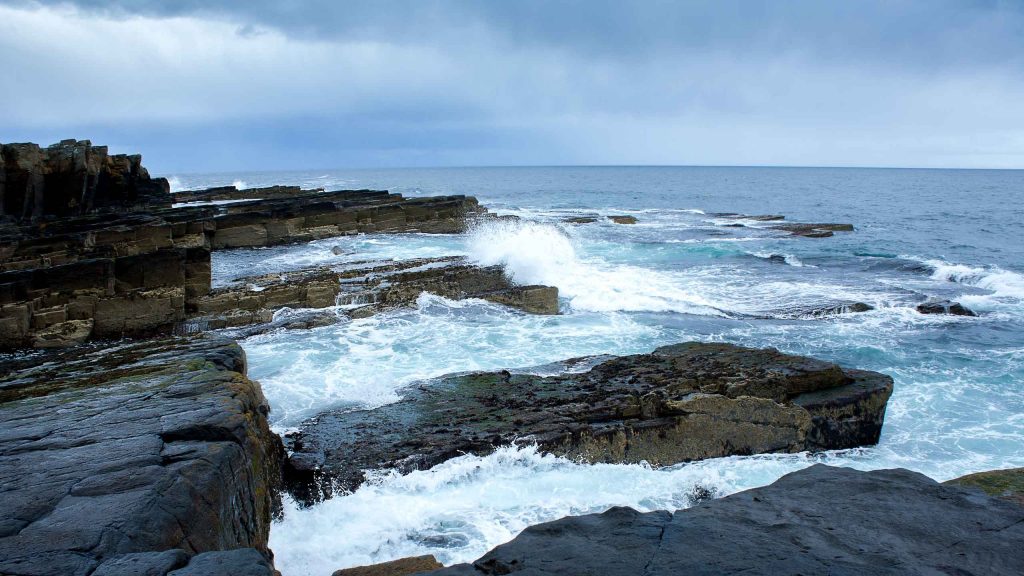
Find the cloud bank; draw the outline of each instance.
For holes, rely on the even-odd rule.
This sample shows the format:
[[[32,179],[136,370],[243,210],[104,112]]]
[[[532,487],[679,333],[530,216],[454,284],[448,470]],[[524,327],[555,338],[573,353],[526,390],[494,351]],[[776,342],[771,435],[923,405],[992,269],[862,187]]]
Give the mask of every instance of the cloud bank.
[[[403,1],[370,3],[138,1],[0,2],[0,89],[6,96],[0,121],[0,141],[49,141],[85,136],[123,151],[141,151],[157,172],[382,166],[550,164],[639,164],[1024,167],[1024,4],[997,1],[759,2],[562,1],[482,2]]]

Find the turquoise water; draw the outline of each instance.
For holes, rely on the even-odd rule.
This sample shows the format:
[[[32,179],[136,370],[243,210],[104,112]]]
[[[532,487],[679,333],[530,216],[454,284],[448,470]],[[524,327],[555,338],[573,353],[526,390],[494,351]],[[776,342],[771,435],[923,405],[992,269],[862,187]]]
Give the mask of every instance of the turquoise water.
[[[584,466],[523,449],[507,449],[485,458],[466,456],[429,470],[404,476],[382,473],[372,484],[308,510],[289,509],[271,533],[278,566],[288,574],[328,574],[336,568],[431,552],[446,563],[473,559],[532,523],[623,504],[645,509],[686,507],[688,493],[698,484],[726,493],[768,483],[781,475],[817,461],[866,468],[906,467],[943,480],[974,471],[1024,464],[1024,171],[741,168],[495,168],[204,175],[176,177],[176,187],[198,187],[241,181],[250,186],[291,183],[329,188],[385,188],[411,195],[470,193],[495,212],[521,215],[520,223],[490,223],[459,236],[355,236],[290,247],[215,253],[215,283],[258,271],[371,258],[398,258],[460,254],[483,264],[502,263],[515,281],[559,286],[562,316],[534,317],[480,301],[453,302],[424,294],[415,308],[312,330],[269,334],[244,340],[252,376],[261,381],[271,403],[274,427],[283,431],[327,407],[352,404],[372,407],[396,400],[407,383],[454,371],[528,367],[579,355],[636,353],[683,340],[725,341],[809,355],[893,375],[896,383],[879,446],[841,452],[718,459],[661,469],[638,466]],[[753,220],[740,229],[712,213],[783,214],[791,221],[854,223],[857,231],[823,239],[783,237]],[[931,296],[958,300],[979,313],[977,318],[919,315],[912,307]],[[876,310],[823,319],[807,316],[808,308],[849,301],[870,303]],[[635,215],[638,225],[564,224],[566,216]]]

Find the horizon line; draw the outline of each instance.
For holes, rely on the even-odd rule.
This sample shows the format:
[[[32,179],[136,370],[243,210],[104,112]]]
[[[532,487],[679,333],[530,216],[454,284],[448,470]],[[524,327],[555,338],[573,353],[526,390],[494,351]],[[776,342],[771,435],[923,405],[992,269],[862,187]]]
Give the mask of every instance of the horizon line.
[[[764,164],[739,164],[733,165],[717,164],[492,164],[485,165],[374,166],[315,168],[246,169],[238,169],[223,171],[192,171],[159,172],[153,175],[160,177],[166,177],[182,175],[233,174],[244,173],[311,172],[319,171],[424,170],[459,169],[499,169],[576,168],[746,168],[769,169],[838,169],[861,170],[946,170],[969,171],[1024,171],[1024,167],[1013,168],[999,167],[942,167],[920,166],[859,166]]]

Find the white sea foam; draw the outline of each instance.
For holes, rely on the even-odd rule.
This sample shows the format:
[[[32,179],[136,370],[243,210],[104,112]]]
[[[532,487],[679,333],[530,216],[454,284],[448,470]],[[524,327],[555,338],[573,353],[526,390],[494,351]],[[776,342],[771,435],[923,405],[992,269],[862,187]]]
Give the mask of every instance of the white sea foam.
[[[247,188],[248,186],[245,181],[239,179],[233,181],[231,185],[238,189],[240,189],[239,190]]]
[[[402,387],[412,382],[455,372],[535,366],[569,358],[617,351],[629,353],[647,351],[652,343],[668,343],[673,337],[617,313],[586,313],[558,316],[529,315],[480,300],[453,301],[430,294],[422,294],[415,309],[400,310],[307,331],[285,331],[252,337],[242,342],[249,361],[251,377],[260,381],[273,409],[270,420],[277,427],[290,426],[328,407],[348,404],[366,409],[399,400]]]
[[[795,267],[803,267],[804,265],[802,261],[795,255],[784,253],[779,254],[767,251],[756,251],[748,253],[759,258],[766,259],[771,259],[774,257],[782,257],[785,263]]]
[[[412,555],[433,554],[445,564],[474,560],[492,547],[512,539],[527,526],[569,515],[604,511],[614,505],[630,506],[641,511],[688,508],[695,487],[709,488],[722,495],[770,482],[779,476],[812,463],[804,456],[734,459],[657,470],[643,465],[583,465],[540,453],[533,447],[503,448],[486,457],[462,456],[427,470],[404,475],[382,474],[350,495],[335,498],[305,511],[288,504],[282,521],[273,526],[270,543],[277,567],[287,574],[327,575],[338,568],[375,563]]]
[[[184,189],[181,180],[176,176],[168,176],[167,179],[170,188],[170,192],[173,193],[181,191]]]
[[[526,221],[496,221],[482,224],[471,231],[467,244],[470,258],[483,265],[502,264],[513,281],[522,284],[543,284],[559,287],[560,296],[567,298],[573,309],[584,311],[669,311],[710,315],[723,315],[712,302],[689,290],[675,278],[652,269],[626,265],[613,266],[600,259],[580,257],[573,239],[568,231],[555,225]]]

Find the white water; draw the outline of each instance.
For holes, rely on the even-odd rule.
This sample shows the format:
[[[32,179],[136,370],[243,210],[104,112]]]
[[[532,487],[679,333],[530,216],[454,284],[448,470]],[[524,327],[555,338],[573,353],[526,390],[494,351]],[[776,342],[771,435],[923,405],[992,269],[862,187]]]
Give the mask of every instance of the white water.
[[[765,484],[816,461],[862,468],[907,467],[941,480],[982,469],[1024,465],[1024,400],[1016,383],[1024,372],[1024,347],[980,346],[962,335],[1000,329],[1006,314],[1019,314],[1021,276],[995,267],[958,266],[932,260],[933,274],[847,277],[820,266],[760,262],[729,243],[739,240],[761,242],[759,238],[668,238],[651,246],[603,236],[642,237],[643,229],[601,224],[578,228],[549,223],[498,221],[481,226],[464,238],[361,236],[248,253],[265,257],[255,263],[227,253],[223,261],[243,270],[340,263],[373,257],[463,254],[482,264],[503,264],[517,282],[557,285],[564,300],[562,316],[534,317],[480,300],[454,301],[423,294],[414,308],[309,331],[290,331],[251,338],[243,343],[250,361],[250,375],[261,381],[273,407],[272,422],[281,431],[330,406],[372,407],[397,400],[407,383],[455,372],[535,366],[576,356],[646,352],[659,345],[688,340],[720,340],[811,355],[892,374],[897,384],[879,446],[812,457],[802,454],[717,459],[662,469],[625,465],[581,465],[523,448],[505,448],[487,457],[465,456],[407,476],[385,473],[356,491],[303,511],[286,502],[284,519],[273,527],[270,544],[285,575],[328,574],[339,568],[429,553],[447,563],[472,560],[531,524],[623,504],[643,510],[684,508],[695,485],[713,488],[721,495]],[[878,310],[817,321],[747,321],[721,317],[723,312],[750,314],[837,299],[867,302]],[[920,315],[912,305],[933,292],[996,312],[973,318]],[[339,256],[329,249],[340,242],[348,250]],[[679,257],[689,258],[687,266],[671,265]],[[779,253],[774,247],[753,255]],[[796,251],[784,253],[803,263]]]

